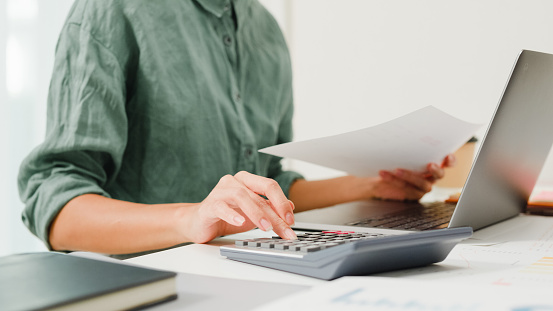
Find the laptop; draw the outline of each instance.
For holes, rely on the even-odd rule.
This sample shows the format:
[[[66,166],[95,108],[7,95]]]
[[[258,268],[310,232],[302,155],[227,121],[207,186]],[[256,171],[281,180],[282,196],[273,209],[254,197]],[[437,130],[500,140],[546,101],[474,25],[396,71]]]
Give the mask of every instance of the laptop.
[[[383,231],[400,234],[415,231],[468,226],[477,230],[516,216],[525,210],[526,204],[539,176],[553,143],[553,55],[523,49],[519,54],[467,178],[457,204],[404,202],[396,202],[375,200],[343,204],[296,214],[295,230],[318,230]]]

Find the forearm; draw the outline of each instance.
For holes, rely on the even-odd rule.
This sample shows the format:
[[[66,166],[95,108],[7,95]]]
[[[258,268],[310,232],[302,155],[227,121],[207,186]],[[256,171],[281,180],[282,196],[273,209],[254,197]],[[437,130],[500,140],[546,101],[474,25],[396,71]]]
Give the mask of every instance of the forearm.
[[[361,178],[353,176],[344,176],[337,178],[313,181],[299,180],[295,181],[290,188],[289,193],[289,197],[296,207],[295,212],[299,212],[312,209],[330,206],[337,204],[370,198],[373,196],[372,192],[372,188],[378,178]]]
[[[189,241],[186,237],[186,220],[191,218],[185,214],[193,212],[194,204],[170,204],[146,205],[116,200],[93,194],[88,194],[74,198],[62,209],[52,224],[50,230],[50,243],[55,250],[80,250],[111,254],[117,254],[132,253],[165,248]]]

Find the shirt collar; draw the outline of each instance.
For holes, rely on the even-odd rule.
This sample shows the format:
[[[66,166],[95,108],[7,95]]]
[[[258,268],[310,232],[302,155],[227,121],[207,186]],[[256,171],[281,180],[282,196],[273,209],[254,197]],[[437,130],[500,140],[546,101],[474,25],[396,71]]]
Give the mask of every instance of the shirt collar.
[[[200,4],[205,10],[213,14],[219,18],[221,18],[226,11],[228,11],[231,5],[230,0],[196,0],[196,2]]]

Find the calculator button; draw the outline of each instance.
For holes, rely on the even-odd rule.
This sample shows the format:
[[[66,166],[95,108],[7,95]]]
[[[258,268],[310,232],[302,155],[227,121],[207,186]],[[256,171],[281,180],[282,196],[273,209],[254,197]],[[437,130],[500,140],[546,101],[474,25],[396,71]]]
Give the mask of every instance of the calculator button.
[[[234,242],[236,246],[245,247],[267,249],[272,249],[289,252],[314,252],[322,250],[347,243],[351,243],[356,241],[369,239],[382,236],[382,234],[341,231],[328,231],[324,232],[304,233],[297,234],[298,239],[292,240],[285,240],[277,236],[266,238],[248,239]]]
[[[294,251],[299,251],[301,247],[301,245],[290,245],[289,248],[289,250]]]
[[[263,248],[274,248],[275,244],[272,242],[264,242],[262,243],[261,243],[260,247]]]
[[[300,251],[307,252],[312,252],[316,251],[321,250],[321,247],[317,245],[314,245],[310,246],[305,246],[301,247]]]
[[[280,250],[288,250],[290,246],[294,245],[290,243],[279,243],[274,246],[275,249]]]

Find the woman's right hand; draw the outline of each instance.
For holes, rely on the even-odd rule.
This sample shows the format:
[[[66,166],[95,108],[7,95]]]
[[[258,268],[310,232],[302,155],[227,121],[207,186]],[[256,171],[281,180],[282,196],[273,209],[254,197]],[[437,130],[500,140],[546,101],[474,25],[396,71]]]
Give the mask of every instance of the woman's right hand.
[[[185,235],[190,240],[196,243],[205,243],[219,236],[247,231],[257,227],[264,231],[272,230],[281,237],[285,239],[295,239],[296,235],[290,227],[294,222],[293,210],[294,206],[292,202],[286,198],[277,181],[242,171],[234,175],[227,175],[221,178],[209,195],[201,202],[194,206],[195,211],[188,216],[194,215],[186,220],[188,224]]]

